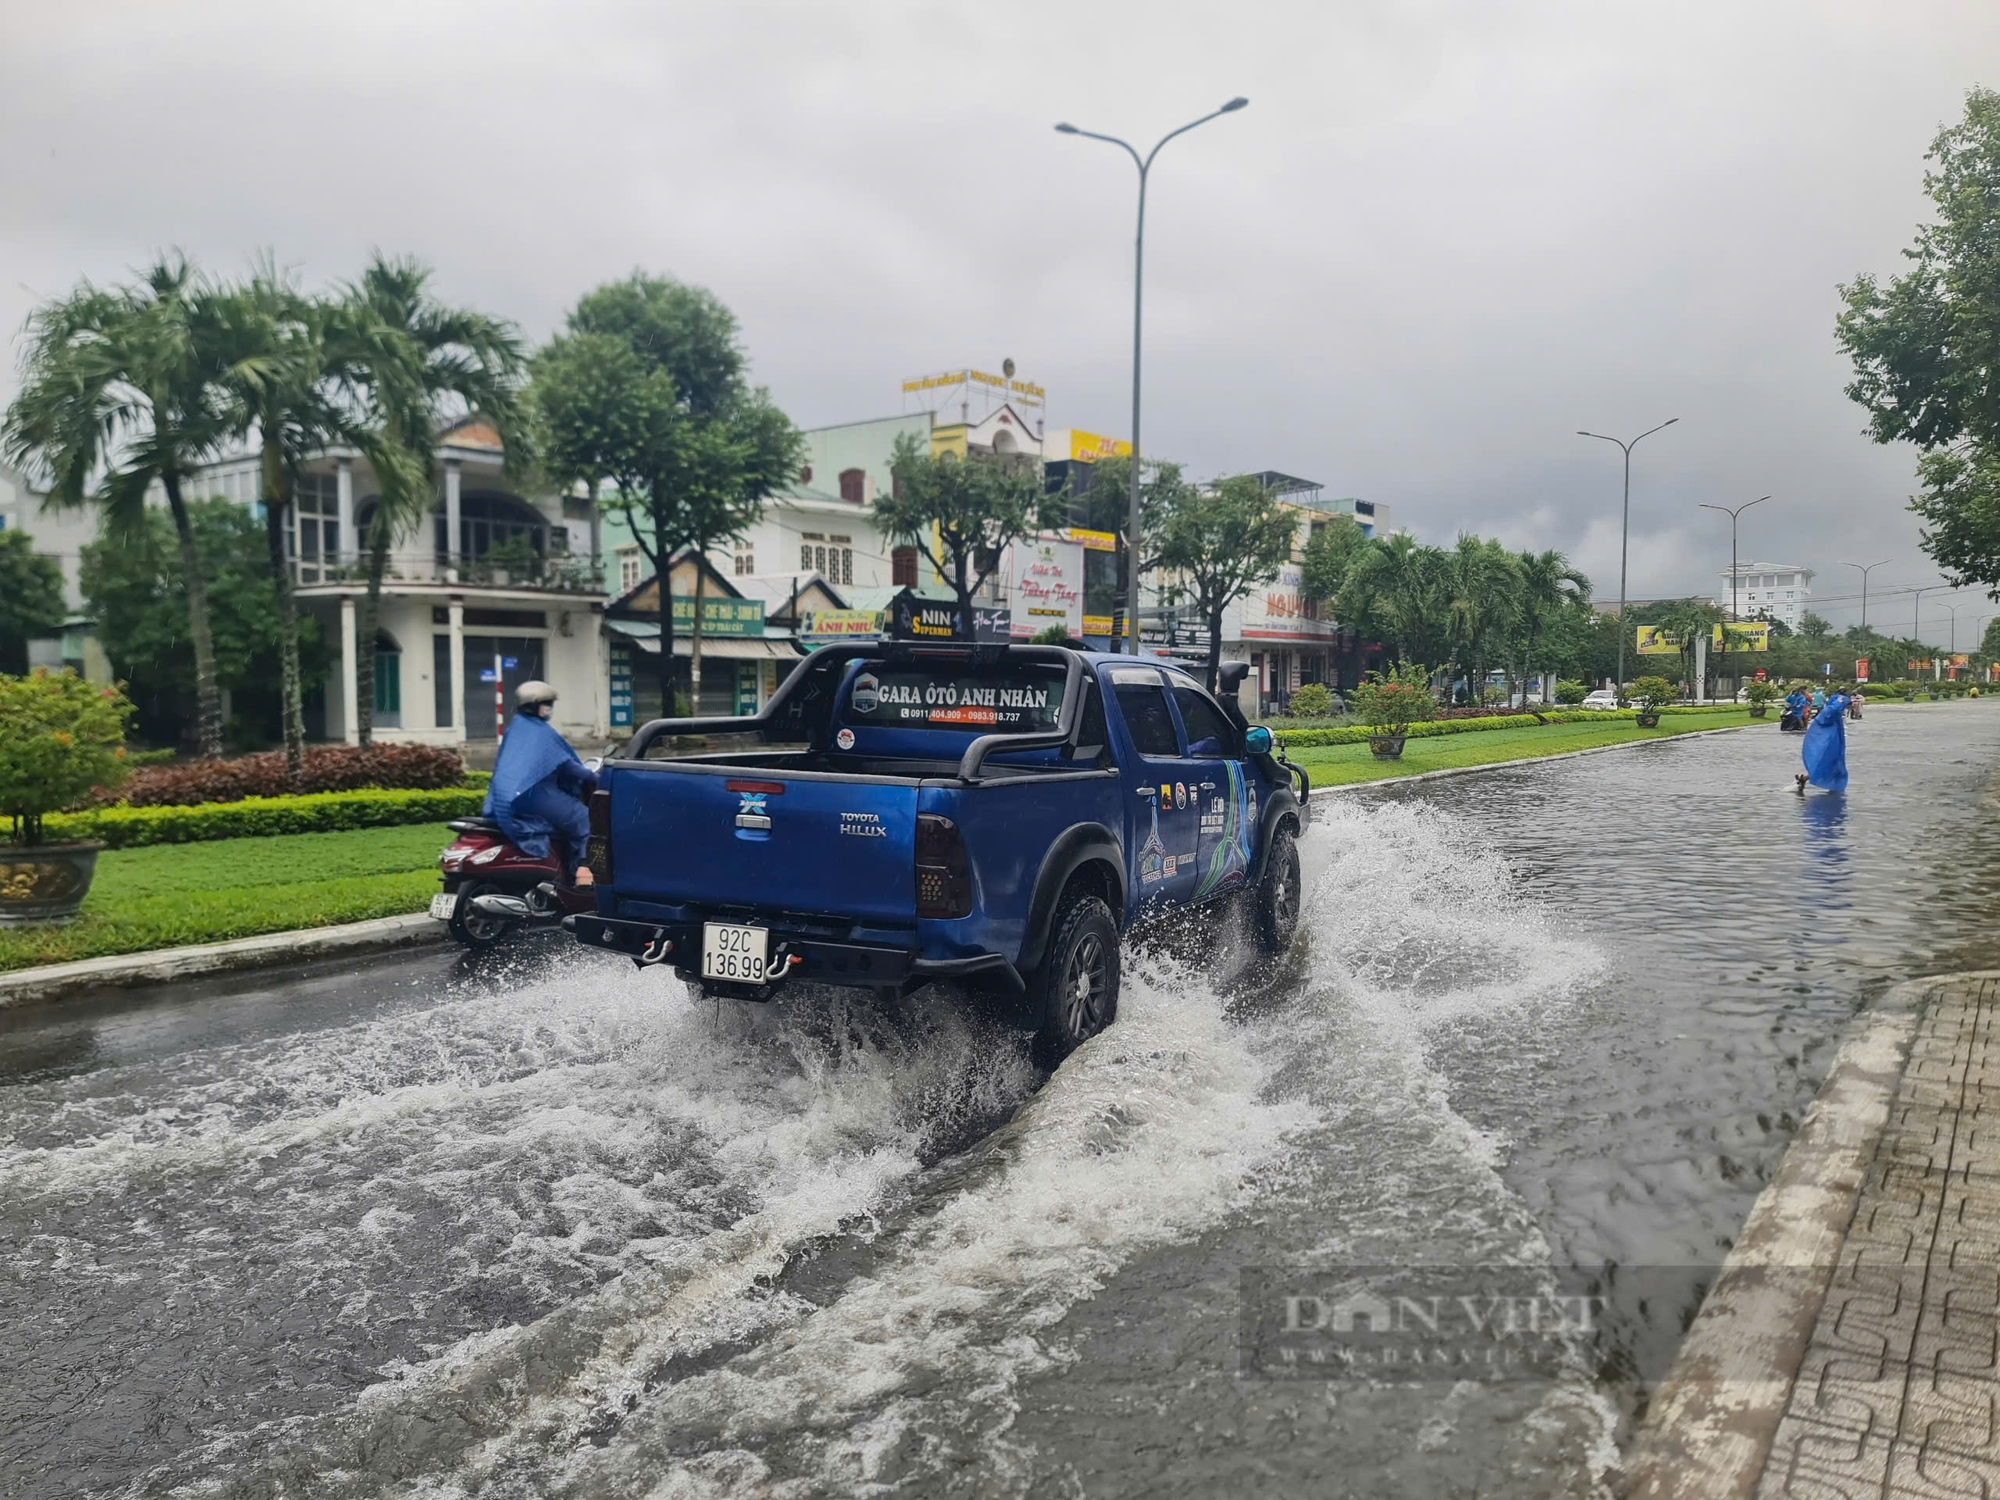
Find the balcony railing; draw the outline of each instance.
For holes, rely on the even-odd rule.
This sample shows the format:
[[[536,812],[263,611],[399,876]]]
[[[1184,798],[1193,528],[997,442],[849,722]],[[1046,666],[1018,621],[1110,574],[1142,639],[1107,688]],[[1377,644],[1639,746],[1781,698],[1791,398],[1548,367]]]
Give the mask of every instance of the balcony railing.
[[[494,587],[575,595],[603,595],[602,571],[597,560],[586,556],[497,554],[445,556],[429,552],[391,552],[383,577],[385,588],[400,585]],[[299,586],[366,583],[368,574],[367,558],[346,554],[336,558],[292,558],[294,582]]]

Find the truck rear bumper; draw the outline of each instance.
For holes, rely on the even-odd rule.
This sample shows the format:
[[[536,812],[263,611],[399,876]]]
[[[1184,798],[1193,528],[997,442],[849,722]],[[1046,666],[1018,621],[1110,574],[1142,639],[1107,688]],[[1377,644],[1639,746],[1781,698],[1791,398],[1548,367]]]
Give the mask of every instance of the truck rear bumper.
[[[1025,988],[1014,966],[1000,954],[943,960],[925,960],[910,950],[878,945],[843,943],[776,932],[773,940],[792,961],[784,976],[822,984],[878,989],[896,988],[937,980],[991,977],[1016,993]],[[643,966],[663,962],[689,977],[698,977],[703,925],[696,922],[652,922],[579,914],[565,919],[563,924],[580,942],[626,955]]]

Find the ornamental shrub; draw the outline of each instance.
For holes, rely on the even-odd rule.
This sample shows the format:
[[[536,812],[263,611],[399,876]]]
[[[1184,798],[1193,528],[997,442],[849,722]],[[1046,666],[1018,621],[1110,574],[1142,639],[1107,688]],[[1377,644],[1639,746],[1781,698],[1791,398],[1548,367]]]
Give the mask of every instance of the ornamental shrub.
[[[12,841],[32,845],[43,842],[45,815],[85,798],[94,786],[116,786],[127,774],[124,734],[133,707],[116,688],[96,686],[67,670],[53,673],[41,668],[26,677],[0,676],[0,814],[12,819]]]
[[[1428,689],[1428,673],[1420,666],[1402,663],[1384,672],[1373,672],[1350,696],[1363,725],[1374,729],[1378,735],[1393,736],[1405,733],[1411,724],[1433,717],[1437,704]]]
[[[1664,677],[1649,676],[1640,678],[1632,684],[1631,697],[1638,710],[1643,713],[1653,713],[1672,705],[1678,700],[1679,694],[1674,684]]]
[[[283,751],[148,767],[133,773],[120,796],[104,796],[100,801],[120,801],[132,807],[181,806],[239,801],[245,799],[372,788],[414,790],[462,786],[465,768],[457,753],[440,747],[411,744],[375,744],[365,747],[341,746],[307,748],[298,783],[288,780]]]
[[[45,824],[50,835],[70,839],[97,839],[114,848],[390,826],[439,821],[476,814],[484,802],[484,792],[472,787],[423,790],[365,790],[273,798],[251,798],[192,806],[106,806],[88,811],[50,815]]]
[[[1767,680],[1753,679],[1745,684],[1744,691],[1746,702],[1752,706],[1767,705],[1781,696],[1780,690],[1776,684]]]
[[[1287,710],[1288,716],[1304,718],[1322,718],[1331,716],[1333,712],[1333,698],[1328,688],[1323,683],[1306,683],[1291,694]]]
[[[1584,702],[1589,690],[1582,681],[1564,680],[1558,682],[1555,689],[1555,695],[1558,702],[1566,706],[1578,705]]]

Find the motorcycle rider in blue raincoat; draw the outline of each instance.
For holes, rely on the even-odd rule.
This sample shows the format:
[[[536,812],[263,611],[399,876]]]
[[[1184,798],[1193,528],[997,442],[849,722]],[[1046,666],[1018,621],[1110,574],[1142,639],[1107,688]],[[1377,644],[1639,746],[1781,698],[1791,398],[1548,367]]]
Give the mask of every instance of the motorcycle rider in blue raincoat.
[[[1805,770],[1797,776],[1798,790],[1803,793],[1808,782],[1829,791],[1843,792],[1847,786],[1848,776],[1845,758],[1845,711],[1849,701],[1845,694],[1834,694],[1808,726],[1800,749]]]
[[[546,681],[530,680],[516,689],[517,709],[502,742],[482,812],[498,821],[511,843],[536,859],[548,857],[552,833],[563,837],[565,870],[572,883],[590,884],[587,871],[579,880],[579,871],[590,829],[585,799],[595,789],[596,780],[566,740],[547,722],[558,694]]]

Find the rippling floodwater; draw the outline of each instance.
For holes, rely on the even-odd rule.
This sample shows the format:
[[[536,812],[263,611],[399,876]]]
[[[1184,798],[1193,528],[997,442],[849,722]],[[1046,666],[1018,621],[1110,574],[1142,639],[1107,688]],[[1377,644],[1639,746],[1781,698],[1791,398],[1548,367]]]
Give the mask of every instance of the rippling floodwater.
[[[1154,953],[1135,960],[1119,1024],[1044,1082],[1019,1043],[932,996],[893,1016],[826,993],[763,1009],[691,1005],[669,977],[562,949],[484,974],[433,955],[0,1020],[0,1494],[562,1496],[824,1495],[1592,1495],[1613,1463],[1636,1393],[1604,1370],[1507,1385],[1268,1381],[1238,1372],[1238,1282],[1244,1268],[1419,1263],[1713,1265],[1781,1154],[1852,1014],[1901,977],[2000,962],[2000,710],[1972,704],[1875,711],[1853,733],[1847,797],[1791,795],[1797,741],[1760,729],[1322,802],[1306,845],[1313,930],[1288,976],[1256,993]]]

